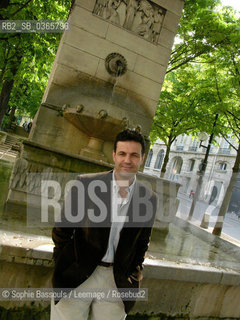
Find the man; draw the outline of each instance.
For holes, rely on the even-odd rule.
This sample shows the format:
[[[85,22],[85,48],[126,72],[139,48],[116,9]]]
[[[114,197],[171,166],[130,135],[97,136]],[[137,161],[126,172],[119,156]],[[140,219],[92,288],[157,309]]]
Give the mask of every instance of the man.
[[[136,173],[144,161],[145,144],[143,136],[136,131],[127,129],[118,134],[114,143],[113,158],[115,166],[113,171],[94,174],[80,175],[77,180],[79,185],[84,186],[87,191],[82,199],[82,206],[76,205],[79,196],[72,196],[71,201],[73,210],[78,211],[84,210],[85,216],[78,225],[66,228],[59,226],[53,227],[53,232],[55,268],[53,278],[53,288],[77,288],[72,291],[80,290],[85,291],[102,289],[108,291],[123,288],[129,289],[138,288],[142,277],[141,271],[145,253],[148,247],[151,230],[156,210],[157,199],[155,194],[136,180]],[[51,319],[92,320],[121,320],[126,318],[126,314],[133,305],[135,301],[126,301],[119,298],[114,300],[89,298],[91,299],[61,299],[55,305],[52,300],[51,313]]]

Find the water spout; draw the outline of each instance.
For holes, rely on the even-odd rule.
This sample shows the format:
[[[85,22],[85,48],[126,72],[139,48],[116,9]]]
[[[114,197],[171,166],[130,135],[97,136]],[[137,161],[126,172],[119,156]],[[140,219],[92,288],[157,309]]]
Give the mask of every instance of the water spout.
[[[126,60],[121,54],[117,53],[112,53],[108,55],[105,60],[105,65],[106,69],[110,75],[114,77],[118,77],[126,73],[127,69],[127,62]]]

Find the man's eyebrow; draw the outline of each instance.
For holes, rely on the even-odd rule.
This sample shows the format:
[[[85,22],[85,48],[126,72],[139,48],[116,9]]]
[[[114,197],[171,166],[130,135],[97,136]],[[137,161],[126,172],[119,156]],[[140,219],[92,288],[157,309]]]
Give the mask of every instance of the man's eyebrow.
[[[134,152],[130,154],[134,155],[140,155],[140,153],[136,152]]]
[[[133,152],[129,154],[133,155],[140,155],[140,153],[136,152]]]
[[[117,152],[121,153],[119,152],[126,153],[127,153],[127,151],[120,150]],[[130,154],[141,154],[138,152],[130,152]]]

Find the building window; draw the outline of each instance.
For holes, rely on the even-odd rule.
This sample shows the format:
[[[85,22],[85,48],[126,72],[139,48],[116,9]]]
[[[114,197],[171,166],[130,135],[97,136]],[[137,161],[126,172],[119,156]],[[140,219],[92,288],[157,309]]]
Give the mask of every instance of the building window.
[[[194,140],[192,140],[192,142],[190,146],[189,147],[189,151],[197,152],[195,151],[197,151],[199,142],[197,138],[194,138]]]
[[[177,157],[174,161],[173,168],[173,170],[172,170],[174,174],[180,174],[183,162],[182,158],[181,157]]]
[[[185,138],[184,135],[180,135],[175,141],[177,141],[176,148],[177,151],[183,151],[184,149],[184,142]]]
[[[221,154],[230,154],[231,150],[231,148],[219,148],[219,149],[218,153]]]
[[[163,149],[159,151],[157,157],[154,168],[156,169],[160,169],[161,168],[164,156],[164,151]]]
[[[170,174],[169,179],[173,181],[178,181],[179,179],[179,174],[180,174],[183,162],[182,158],[180,157],[176,157],[175,159],[174,157],[172,168]]]
[[[227,170],[227,163],[225,162],[220,162],[218,166],[218,170],[225,171]]]
[[[190,160],[189,163],[189,172],[192,172],[194,168],[195,162],[195,160]]]
[[[218,153],[223,154],[230,154],[231,150],[231,145],[224,139],[223,139]],[[231,140],[231,139],[229,135],[228,138],[230,142]]]
[[[149,151],[145,166],[148,167],[150,167],[151,162],[153,154],[153,150],[151,148],[150,151]]]

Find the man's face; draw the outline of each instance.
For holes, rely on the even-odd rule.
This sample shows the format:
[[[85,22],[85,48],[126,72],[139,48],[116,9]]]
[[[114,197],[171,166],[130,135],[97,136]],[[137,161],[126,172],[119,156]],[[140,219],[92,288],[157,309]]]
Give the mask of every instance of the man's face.
[[[131,141],[118,141],[117,144],[116,148],[116,152],[113,151],[113,160],[115,164],[115,171],[117,178],[128,179],[130,179],[136,174],[144,160],[145,155],[142,155],[141,150],[142,152],[142,147],[140,143],[139,142]]]

